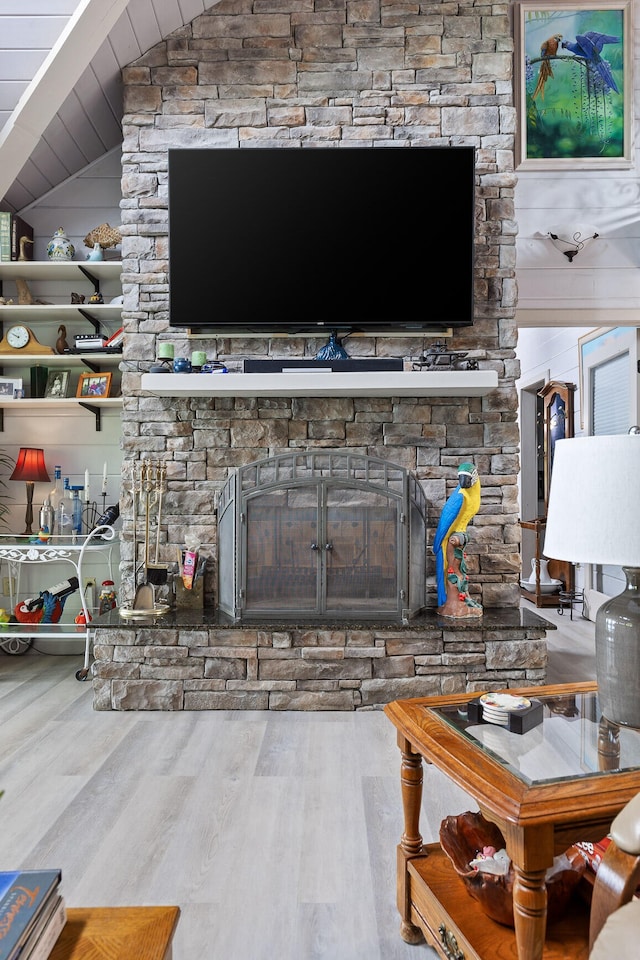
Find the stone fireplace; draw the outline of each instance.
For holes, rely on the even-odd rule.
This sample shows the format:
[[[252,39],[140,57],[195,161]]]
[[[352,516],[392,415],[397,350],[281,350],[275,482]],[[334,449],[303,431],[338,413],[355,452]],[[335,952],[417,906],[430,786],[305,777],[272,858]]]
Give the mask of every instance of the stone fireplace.
[[[125,338],[122,369],[124,459],[164,459],[168,482],[159,560],[172,563],[188,532],[198,539],[210,557],[204,585],[207,606],[218,606],[218,528],[214,505],[231,474],[257,459],[336,448],[399,466],[415,479],[427,504],[427,539],[434,529],[442,506],[455,485],[458,463],[473,459],[483,481],[483,509],[474,522],[474,539],[469,551],[472,589],[484,606],[509,607],[519,602],[518,458],[515,255],[513,146],[515,127],[512,84],[512,38],[507,9],[472,0],[460,14],[446,2],[417,8],[392,2],[309,4],[306,0],[253,4],[222,0],[123,70],[124,97],[121,217]],[[228,396],[158,396],[144,390],[142,381],[166,340],[182,358],[196,349],[238,371],[245,359],[311,359],[325,343],[327,335],[211,338],[168,327],[168,229],[167,158],[169,148],[268,147],[275,149],[340,149],[341,145],[409,149],[413,145],[475,144],[476,151],[475,323],[456,332],[447,345],[468,355],[478,369],[495,371],[499,387],[484,395],[464,390],[411,395],[380,391],[331,396],[264,396],[230,391]],[[403,244],[420,244],[420,231],[435,227],[411,221],[411,184],[382,184],[372,203],[406,204],[407,234],[389,238],[388,250],[380,250],[380,282],[397,286],[399,312],[403,310],[403,287],[402,254]],[[418,358],[433,342],[428,337],[351,336],[347,344],[352,359]],[[121,578],[124,592],[132,595],[133,546],[130,499],[124,489],[121,504],[123,523]],[[202,243],[217,224],[202,224],[195,209],[193,243]],[[429,284],[449,282],[430,275],[427,262],[422,279],[426,317],[429,310]],[[286,298],[287,251],[282,251],[282,273],[272,279]],[[436,606],[428,557],[426,608]],[[292,244],[299,227],[295,194],[291,194]],[[340,210],[340,229],[359,230]],[[329,309],[341,294],[321,291]],[[202,311],[215,313],[215,289]]]
[[[162,458],[168,466],[160,561],[173,562],[188,533],[198,538],[208,556],[204,613],[145,626],[112,621],[96,628],[95,707],[101,709],[351,709],[374,706],[394,698],[545,681],[544,621],[523,624],[519,608],[518,454],[515,266],[513,48],[508,8],[473,0],[462,9],[446,3],[415,6],[388,2],[244,3],[222,0],[123,71],[124,98],[121,217],[125,338],[122,368],[124,459]],[[141,382],[167,339],[184,358],[197,349],[239,371],[244,359],[315,357],[327,337],[197,338],[168,326],[167,149],[177,146],[339,150],[341,145],[410,149],[412,144],[474,144],[476,152],[475,324],[456,332],[447,345],[467,353],[480,370],[496,371],[498,387],[482,395],[467,390],[397,395],[392,390],[331,396],[270,395],[230,390],[227,395],[153,395]],[[309,522],[302,540],[316,556],[315,590],[299,583],[294,617],[269,620],[264,581],[248,623],[235,591],[250,587],[264,552],[253,546],[240,568],[218,570],[218,556],[234,554],[238,527],[223,525],[230,477],[250,477],[248,466],[258,460],[290,462],[333,449],[404,472],[429,545],[443,504],[455,485],[458,463],[472,459],[482,480],[482,505],[473,522],[467,553],[471,593],[486,609],[480,625],[442,623],[437,619],[432,557],[426,552],[425,614],[411,615],[423,606],[411,557],[410,572],[378,580],[379,621],[366,621],[363,593],[331,574],[330,542],[337,561],[344,545],[321,535],[330,514]],[[411,184],[383,183],[371,203],[403,203],[407,211],[407,231],[380,251],[380,282],[396,284],[399,310],[403,310],[403,244],[420,242],[420,231],[438,227],[411,221]],[[353,337],[347,341],[351,358],[416,358],[432,344],[423,337]],[[358,543],[375,533],[373,503],[388,513],[386,530],[398,522],[391,493],[371,490],[370,505],[358,516],[351,489],[342,492],[359,528]],[[122,492],[121,584],[130,593],[133,556],[131,501]],[[309,489],[297,501],[275,489],[262,502],[306,512]],[[203,243],[217,224],[201,223],[194,209],[194,243]],[[450,282],[432,275],[424,263],[424,310],[429,310],[429,285]],[[272,278],[286,298],[287,251],[282,252],[282,275]],[[366,565],[369,587],[379,564],[371,551]],[[400,527],[395,549],[403,553],[409,528]],[[315,494],[331,498],[337,491],[319,481]],[[295,196],[291,197],[293,244],[298,223]],[[354,598],[361,607],[354,618],[345,617]],[[214,288],[203,310],[216,311]],[[357,230],[342,210],[341,228]],[[411,537],[423,539],[416,521]],[[406,607],[396,599],[404,588]]]

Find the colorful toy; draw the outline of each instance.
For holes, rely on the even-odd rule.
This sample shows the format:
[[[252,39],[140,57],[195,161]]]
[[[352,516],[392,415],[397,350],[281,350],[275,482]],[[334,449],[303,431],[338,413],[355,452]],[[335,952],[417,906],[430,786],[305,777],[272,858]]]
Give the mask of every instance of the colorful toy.
[[[42,624],[59,622],[67,598],[78,589],[79,583],[77,576],[71,578],[53,586],[49,589],[41,592],[37,598],[32,598],[19,602],[14,609],[16,620],[21,623]]]

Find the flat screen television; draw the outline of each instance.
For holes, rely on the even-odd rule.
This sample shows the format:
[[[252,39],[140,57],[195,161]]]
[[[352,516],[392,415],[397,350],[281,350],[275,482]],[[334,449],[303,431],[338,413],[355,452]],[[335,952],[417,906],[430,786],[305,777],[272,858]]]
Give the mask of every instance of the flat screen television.
[[[328,333],[408,336],[440,333],[474,323],[475,148],[457,146],[369,148],[274,148],[170,149],[168,153],[169,249],[169,325],[216,336],[310,335]]]

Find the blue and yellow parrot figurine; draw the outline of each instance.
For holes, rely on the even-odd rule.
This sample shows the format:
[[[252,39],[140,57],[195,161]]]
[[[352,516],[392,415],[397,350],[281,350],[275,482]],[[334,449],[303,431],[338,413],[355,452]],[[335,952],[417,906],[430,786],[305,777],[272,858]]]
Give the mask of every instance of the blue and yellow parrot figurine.
[[[466,566],[464,558],[464,547],[467,542],[466,528],[480,508],[481,486],[477,468],[471,462],[463,462],[458,469],[458,485],[445,503],[438,523],[432,548],[436,562],[436,579],[438,594],[438,612],[445,615],[465,617],[481,615],[482,607],[468,595],[468,581],[466,577]],[[449,564],[447,556],[449,542],[452,537],[457,538],[452,543],[455,560],[455,564]],[[452,601],[447,590],[448,583],[455,587],[455,596]]]

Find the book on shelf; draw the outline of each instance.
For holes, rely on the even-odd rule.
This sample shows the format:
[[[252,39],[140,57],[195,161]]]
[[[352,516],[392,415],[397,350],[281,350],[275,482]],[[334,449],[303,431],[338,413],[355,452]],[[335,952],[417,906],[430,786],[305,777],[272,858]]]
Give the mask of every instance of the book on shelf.
[[[16,261],[20,258],[21,252],[23,253],[23,258],[30,261],[33,260],[33,248],[34,232],[33,227],[24,220],[18,215],[13,215],[11,221],[11,260]],[[27,242],[24,243],[22,251],[21,250],[21,242],[24,238]]]
[[[13,214],[7,211],[0,211],[0,263],[19,260],[21,249],[21,241],[24,237],[28,241],[23,244],[24,259],[33,260],[33,248],[34,232],[33,227],[17,214]]]
[[[110,337],[106,341],[104,345],[106,347],[116,347],[121,345],[123,341],[124,335],[124,327],[122,326]]]
[[[11,259],[11,213],[6,211],[0,211],[0,262],[9,262]]]
[[[44,915],[41,925],[35,930],[25,944],[21,952],[17,953],[15,960],[46,960],[50,956],[67,921],[66,903],[63,896],[54,894],[52,907],[48,913]]]
[[[0,872],[0,960],[12,960],[19,955],[37,923],[46,904],[57,891],[61,882],[61,869],[43,869]]]

